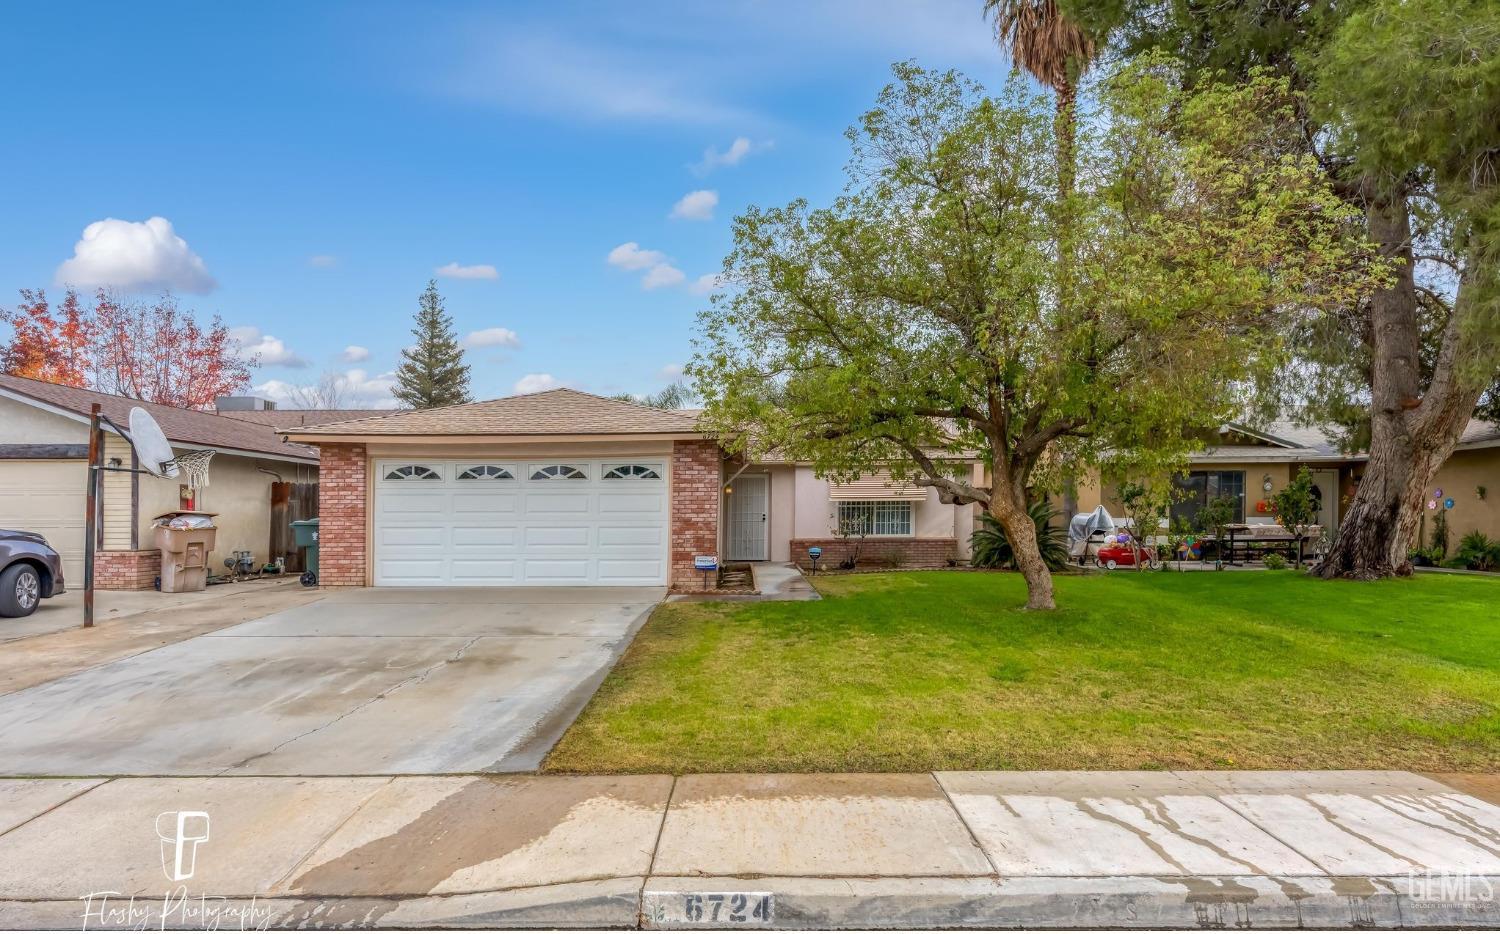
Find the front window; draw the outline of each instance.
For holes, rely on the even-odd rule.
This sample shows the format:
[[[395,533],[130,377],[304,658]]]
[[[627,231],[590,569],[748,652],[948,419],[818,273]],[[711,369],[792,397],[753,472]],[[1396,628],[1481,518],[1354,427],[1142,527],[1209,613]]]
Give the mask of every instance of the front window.
[[[1174,484],[1179,492],[1179,501],[1171,505],[1171,516],[1174,522],[1181,519],[1194,529],[1199,529],[1198,512],[1211,501],[1228,495],[1235,500],[1234,523],[1243,523],[1245,513],[1245,473],[1241,471],[1192,471],[1187,476],[1174,478]]]
[[[906,501],[843,501],[838,503],[837,518],[840,528],[868,535],[883,536],[909,536],[913,534],[913,503]]]

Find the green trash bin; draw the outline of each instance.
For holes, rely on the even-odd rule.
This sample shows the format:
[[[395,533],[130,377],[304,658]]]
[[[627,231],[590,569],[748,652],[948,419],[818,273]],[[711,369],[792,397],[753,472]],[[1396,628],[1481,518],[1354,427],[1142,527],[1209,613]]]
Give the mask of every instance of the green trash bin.
[[[315,518],[291,522],[295,544],[306,549],[306,568],[300,579],[303,585],[309,587],[316,586],[318,577],[319,555],[318,532],[320,519]]]

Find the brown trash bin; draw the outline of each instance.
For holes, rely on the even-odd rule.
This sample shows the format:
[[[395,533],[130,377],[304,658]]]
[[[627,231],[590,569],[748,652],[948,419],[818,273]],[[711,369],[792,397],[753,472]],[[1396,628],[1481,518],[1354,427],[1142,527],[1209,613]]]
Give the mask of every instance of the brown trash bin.
[[[209,555],[214,549],[217,530],[211,525],[201,528],[175,529],[159,523],[154,529],[156,546],[161,550],[161,591],[170,593],[204,591],[207,585]],[[155,522],[163,523],[177,516],[200,516],[212,519],[215,513],[185,511],[174,511],[156,517]]]

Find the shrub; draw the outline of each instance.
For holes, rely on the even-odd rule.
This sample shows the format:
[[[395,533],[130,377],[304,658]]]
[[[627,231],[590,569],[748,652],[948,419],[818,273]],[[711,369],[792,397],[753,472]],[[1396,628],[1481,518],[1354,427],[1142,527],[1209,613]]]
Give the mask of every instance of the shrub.
[[[1275,552],[1264,554],[1263,563],[1266,568],[1270,570],[1284,570],[1287,566],[1287,560],[1282,554]]]
[[[1489,571],[1500,567],[1500,541],[1494,540],[1477,530],[1464,535],[1460,540],[1455,556],[1455,562],[1462,562],[1461,566],[1472,570]]]
[[[982,568],[1014,568],[1014,555],[999,521],[987,513],[980,516],[981,527],[971,535],[972,566]],[[1049,569],[1055,571],[1065,567],[1069,557],[1066,533],[1063,529],[1051,526],[1050,522],[1058,513],[1042,501],[1029,506],[1028,513],[1036,527],[1039,547],[1044,561]]]

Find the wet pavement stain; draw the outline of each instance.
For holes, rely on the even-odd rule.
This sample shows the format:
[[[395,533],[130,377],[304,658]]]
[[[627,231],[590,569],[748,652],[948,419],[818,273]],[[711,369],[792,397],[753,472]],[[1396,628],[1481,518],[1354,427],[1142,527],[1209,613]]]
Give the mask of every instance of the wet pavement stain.
[[[501,779],[477,778],[446,797],[391,834],[375,839],[300,874],[291,884],[291,890],[303,895],[330,895],[376,893],[387,895],[425,895],[460,871],[504,857],[548,835],[582,803],[603,796],[626,805],[658,811],[666,807],[665,793],[653,794],[639,781],[608,779]]]

